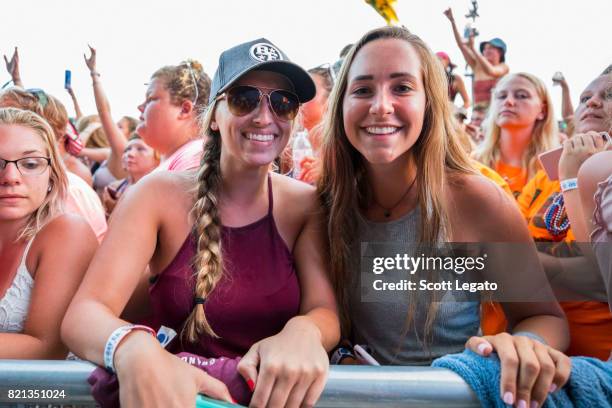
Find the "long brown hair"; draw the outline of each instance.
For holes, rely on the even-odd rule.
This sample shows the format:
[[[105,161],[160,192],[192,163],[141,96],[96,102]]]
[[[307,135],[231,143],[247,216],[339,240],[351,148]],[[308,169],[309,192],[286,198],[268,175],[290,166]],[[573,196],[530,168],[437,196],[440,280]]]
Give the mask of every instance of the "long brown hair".
[[[467,155],[457,140],[452,116],[447,99],[447,80],[441,64],[425,43],[417,36],[402,27],[382,27],[366,33],[347,55],[329,101],[322,150],[323,171],[318,186],[323,206],[327,216],[327,232],[330,243],[331,265],[331,276],[341,312],[343,330],[346,335],[349,331],[347,282],[354,271],[349,270],[350,248],[356,236],[359,208],[366,208],[371,188],[365,176],[366,170],[363,157],[349,142],[344,128],[342,106],[347,86],[348,72],[358,51],[368,43],[381,39],[396,39],[408,42],[418,54],[421,62],[421,70],[426,98],[425,112],[421,134],[411,149],[417,168],[417,185],[420,219],[419,241],[424,244],[434,244],[449,237],[448,204],[444,199],[449,173],[474,173]]]

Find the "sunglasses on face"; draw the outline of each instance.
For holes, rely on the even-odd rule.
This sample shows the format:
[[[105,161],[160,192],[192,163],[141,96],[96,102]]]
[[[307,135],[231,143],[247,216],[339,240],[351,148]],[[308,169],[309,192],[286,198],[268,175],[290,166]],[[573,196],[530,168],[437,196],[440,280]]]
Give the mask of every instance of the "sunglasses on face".
[[[286,121],[292,120],[296,117],[299,110],[300,104],[298,96],[291,91],[276,89],[262,88],[246,85],[232,87],[219,97],[221,100],[224,96],[227,100],[230,112],[236,116],[244,116],[256,110],[260,104],[265,95],[268,100],[269,106],[276,117],[281,120]]]

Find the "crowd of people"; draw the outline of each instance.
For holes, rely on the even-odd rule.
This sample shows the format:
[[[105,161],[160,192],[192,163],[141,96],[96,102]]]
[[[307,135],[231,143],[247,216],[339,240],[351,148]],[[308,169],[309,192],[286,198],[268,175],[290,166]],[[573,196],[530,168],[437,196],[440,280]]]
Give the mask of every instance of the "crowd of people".
[[[389,26],[370,31],[342,50],[339,61],[305,71],[269,40],[261,38],[224,50],[212,80],[197,61],[191,59],[157,69],[150,77],[139,119],[125,116],[116,122],[97,67],[97,50],[90,46],[83,65],[90,73],[97,113],[84,116],[72,88],[68,87],[75,114],[71,117],[59,99],[39,88],[27,88],[20,74],[18,49],[4,62],[14,84],[0,93],[0,359],[65,359],[69,354],[101,366],[90,377],[93,394],[102,406],[194,406],[196,393],[253,406],[314,406],[324,388],[330,364],[363,364],[368,361],[353,346],[364,345],[381,365],[430,365],[435,359],[469,350],[485,359],[498,356],[501,370],[497,400],[519,407],[540,407],[549,395],[562,390],[572,374],[572,357],[610,360],[612,349],[612,67],[593,67],[594,76],[573,109],[567,81],[559,74],[553,81],[563,88],[563,129],[559,129],[547,83],[528,72],[512,72],[506,61],[507,44],[497,37],[475,48],[474,34],[462,39],[450,9],[445,11],[460,51],[473,72],[471,96],[446,52],[433,53],[423,40],[405,28]],[[500,280],[538,282],[548,297],[526,302],[480,299],[468,302],[441,301],[415,292],[404,292],[391,303],[362,300],[363,243],[427,244],[492,242],[520,244],[538,266],[525,271],[506,268]],[[551,172],[538,157],[558,148]],[[512,266],[511,254],[501,253],[498,260]],[[500,273],[488,271],[483,278],[499,280]],[[561,297],[558,292],[579,294],[584,299]],[[200,367],[185,355],[209,361]],[[453,106],[458,93],[463,104]]]

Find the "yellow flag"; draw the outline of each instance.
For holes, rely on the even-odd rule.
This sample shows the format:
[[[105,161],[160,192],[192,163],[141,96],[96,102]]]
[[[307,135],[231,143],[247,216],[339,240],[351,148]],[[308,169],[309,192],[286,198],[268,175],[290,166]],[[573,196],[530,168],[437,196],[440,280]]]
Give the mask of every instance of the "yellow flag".
[[[399,22],[399,20],[392,5],[397,1],[395,0],[365,0],[365,2],[373,7],[385,20],[388,25],[393,25],[394,22]]]

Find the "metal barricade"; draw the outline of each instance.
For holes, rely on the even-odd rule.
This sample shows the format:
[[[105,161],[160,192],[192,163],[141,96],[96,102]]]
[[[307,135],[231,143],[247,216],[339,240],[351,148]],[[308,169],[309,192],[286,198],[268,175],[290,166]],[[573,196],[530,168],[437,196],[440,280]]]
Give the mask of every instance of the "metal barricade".
[[[427,367],[381,366],[331,366],[330,374],[323,394],[317,406],[326,408],[393,407],[461,407],[470,408],[481,406],[473,392],[463,379],[450,370]],[[90,393],[90,387],[86,380],[94,367],[91,363],[78,361],[0,360],[0,407],[15,406],[19,404],[37,404],[42,407],[51,404],[55,406],[64,405],[93,407],[95,404]],[[21,399],[9,398],[10,390],[28,391],[55,390],[64,391],[64,398],[56,399],[43,398],[33,399]]]

